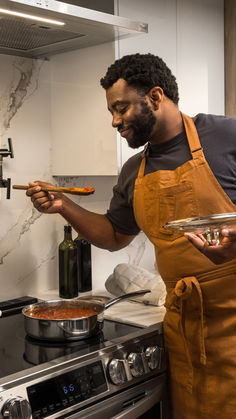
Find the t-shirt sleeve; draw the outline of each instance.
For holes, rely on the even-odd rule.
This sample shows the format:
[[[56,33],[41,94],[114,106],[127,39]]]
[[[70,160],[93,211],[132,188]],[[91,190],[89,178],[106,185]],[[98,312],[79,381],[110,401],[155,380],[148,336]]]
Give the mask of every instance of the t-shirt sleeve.
[[[113,189],[113,196],[111,200],[109,208],[106,214],[105,214],[111,223],[115,231],[122,234],[133,235],[137,235],[140,231],[135,219],[133,208],[133,194],[134,184],[135,178],[134,180],[133,175],[130,179],[123,167],[117,182]]]

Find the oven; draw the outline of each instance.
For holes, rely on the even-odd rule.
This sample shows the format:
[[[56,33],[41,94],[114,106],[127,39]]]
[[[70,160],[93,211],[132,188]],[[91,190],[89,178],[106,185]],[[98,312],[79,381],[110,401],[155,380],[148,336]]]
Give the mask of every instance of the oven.
[[[81,340],[62,343],[58,342],[37,341],[26,335],[24,325],[24,317],[21,312],[22,307],[9,308],[1,313],[0,324],[0,417],[12,419],[46,418],[51,419],[57,418],[116,419],[145,418],[168,419],[168,407],[166,385],[166,364],[163,340],[162,322],[149,327],[143,328],[104,319],[103,327],[96,336]]]

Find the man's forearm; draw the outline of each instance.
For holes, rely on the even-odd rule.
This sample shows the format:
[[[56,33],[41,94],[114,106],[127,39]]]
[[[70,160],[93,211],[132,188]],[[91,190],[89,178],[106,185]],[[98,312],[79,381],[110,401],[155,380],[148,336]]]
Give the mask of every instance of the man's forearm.
[[[60,214],[67,222],[71,224],[73,228],[92,244],[98,247],[112,251],[121,249],[129,244],[135,236],[131,236],[115,232],[112,225],[105,215],[95,213],[82,208],[66,196],[60,192],[46,192],[41,189],[44,186],[54,186],[45,182],[37,181],[29,183],[29,187],[26,192],[26,195],[30,197],[35,208],[39,211],[46,214]]]
[[[81,207],[75,203],[71,200],[65,199],[61,208],[60,213],[72,226],[72,227],[86,239],[94,245],[100,248],[106,249],[110,251],[113,251],[121,249],[129,244],[132,240],[134,236],[128,236],[120,234],[115,232],[112,225],[105,215],[92,212],[85,209]]]

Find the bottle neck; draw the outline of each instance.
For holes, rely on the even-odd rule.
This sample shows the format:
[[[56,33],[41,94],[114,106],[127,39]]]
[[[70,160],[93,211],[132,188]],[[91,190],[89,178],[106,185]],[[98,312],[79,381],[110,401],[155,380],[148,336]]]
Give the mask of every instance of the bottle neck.
[[[72,234],[67,232],[67,234],[66,232],[64,236],[65,240],[72,240]]]
[[[71,226],[65,226],[64,229],[64,240],[72,240],[72,230]]]

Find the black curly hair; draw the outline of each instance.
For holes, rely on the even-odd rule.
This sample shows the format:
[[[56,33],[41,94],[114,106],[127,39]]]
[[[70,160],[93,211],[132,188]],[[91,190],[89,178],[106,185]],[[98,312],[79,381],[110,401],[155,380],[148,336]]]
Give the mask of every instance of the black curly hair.
[[[129,86],[133,87],[140,93],[144,95],[148,93],[153,86],[158,86],[162,88],[165,95],[176,104],[178,104],[179,98],[177,81],[175,77],[165,63],[161,58],[150,53],[146,54],[141,54],[137,53],[135,54],[127,55],[117,60],[108,68],[105,76],[100,81],[101,86],[106,90],[112,86],[117,80],[121,78],[125,80]]]

